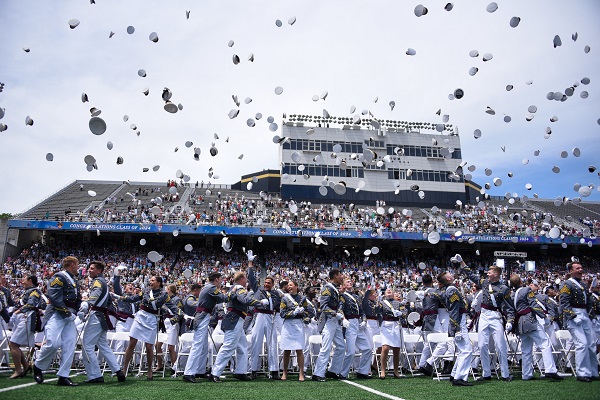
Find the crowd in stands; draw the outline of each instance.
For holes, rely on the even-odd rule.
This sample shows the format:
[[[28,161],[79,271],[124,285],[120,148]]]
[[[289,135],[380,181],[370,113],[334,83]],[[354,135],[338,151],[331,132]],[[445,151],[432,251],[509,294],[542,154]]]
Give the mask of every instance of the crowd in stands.
[[[235,272],[246,267],[246,256],[242,248],[237,246],[229,253],[220,249],[195,248],[188,252],[178,246],[154,248],[149,243],[145,246],[124,246],[107,238],[102,244],[89,244],[83,245],[65,241],[57,241],[47,244],[35,243],[4,263],[1,272],[7,276],[14,294],[18,297],[21,289],[20,280],[23,276],[36,275],[40,282],[45,282],[56,272],[60,270],[61,260],[70,254],[80,259],[80,276],[86,281],[86,264],[93,260],[101,260],[107,264],[106,276],[110,277],[114,268],[120,265],[128,266],[123,273],[124,279],[141,287],[154,275],[163,277],[165,284],[176,284],[181,294],[186,293],[192,283],[203,283],[211,272],[219,271],[230,285]],[[255,264],[262,266],[264,274],[274,277],[276,281],[295,279],[304,287],[311,286],[320,287],[327,279],[328,270],[337,268],[353,277],[359,289],[393,287],[397,290],[406,291],[417,288],[420,283],[420,275],[427,273],[435,276],[444,269],[454,271],[455,266],[449,261],[451,256],[421,255],[406,255],[397,250],[383,249],[376,255],[365,257],[360,249],[350,249],[347,254],[344,249],[323,246],[297,251],[293,254],[283,247],[265,244],[254,251],[259,255]],[[536,271],[527,273],[514,261],[507,259],[506,271],[518,272],[527,278],[537,279],[541,287],[548,285],[557,285],[556,279],[563,280],[566,271],[565,266],[571,257],[551,257],[546,256],[533,259],[536,263]],[[496,261],[492,256],[480,256],[463,253],[463,257],[473,271],[484,271]],[[590,276],[600,276],[600,260],[590,257],[586,257],[580,259]],[[152,263],[146,255],[154,249],[165,257],[157,263]],[[466,280],[458,282],[466,292],[470,292],[470,283]],[[189,279],[184,276],[184,270],[192,271]]]

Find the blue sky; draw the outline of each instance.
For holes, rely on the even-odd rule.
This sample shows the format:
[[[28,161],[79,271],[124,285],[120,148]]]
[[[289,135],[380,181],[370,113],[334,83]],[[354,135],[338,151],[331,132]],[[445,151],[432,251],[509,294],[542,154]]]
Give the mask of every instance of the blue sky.
[[[455,2],[452,11],[444,11],[445,1],[423,2],[430,12],[418,19],[413,12],[418,2],[396,1],[204,1],[98,1],[94,6],[85,1],[6,0],[0,14],[0,81],[5,84],[0,100],[8,130],[0,134],[0,183],[10,195],[0,199],[0,212],[20,212],[75,179],[162,181],[173,179],[178,168],[195,180],[208,182],[208,169],[213,167],[220,183],[235,183],[243,173],[278,167],[277,149],[265,118],[272,115],[279,124],[283,113],[320,115],[323,109],[336,116],[350,116],[350,106],[371,111],[377,118],[439,123],[442,117],[435,114],[440,108],[460,130],[463,159],[477,167],[472,178],[482,185],[499,176],[504,184],[489,191],[492,196],[510,193],[548,198],[578,196],[572,185],[600,184],[598,173],[588,173],[588,165],[600,166],[600,97],[596,89],[600,81],[600,1],[497,1],[499,8],[494,14],[486,11],[487,2]],[[88,130],[91,106],[100,109],[109,129],[97,137]],[[547,92],[563,91],[586,76],[591,83],[578,85],[573,96],[564,102],[546,100]],[[185,108],[174,115],[164,111],[161,95],[164,86],[173,91],[173,101]],[[236,106],[230,97],[235,93],[242,101],[238,118],[230,120],[226,114]],[[87,173],[83,159],[89,153],[98,159],[98,170]],[[252,129],[245,122],[259,112],[264,116]],[[447,98],[458,87],[466,94],[460,101]],[[215,133],[219,156],[207,155]],[[525,120],[530,105],[538,107],[532,122]],[[600,201],[597,185],[585,201]],[[199,161],[194,161],[192,149],[197,146],[203,151]],[[509,26],[511,17],[522,18],[516,29]],[[80,19],[80,26],[70,30],[68,20]],[[329,93],[326,100],[311,101],[325,90]],[[553,48],[553,36],[560,35],[562,46]],[[158,43],[148,40],[150,32],[158,32]],[[276,85],[285,88],[280,97],[273,93]],[[83,91],[91,98],[89,103],[80,102]],[[35,125],[25,126],[25,117],[32,116]],[[493,60],[482,62],[484,53],[492,53]],[[475,77],[468,74],[470,67],[480,68]],[[549,139],[543,139],[547,126],[553,130]],[[237,66],[231,61],[234,53],[242,60]],[[481,139],[473,138],[475,128],[483,132]],[[44,160],[48,151],[54,154],[54,162]],[[195,143],[191,150],[183,146],[187,139]],[[469,57],[470,50],[479,50],[479,58]],[[497,111],[494,116],[484,113],[488,106]],[[144,79],[137,75],[139,68],[148,71]],[[572,156],[574,147],[581,149],[581,157]],[[405,55],[408,48],[416,49],[416,56]],[[393,99],[397,103],[393,112],[387,104]],[[123,166],[115,163],[117,155],[124,158]],[[583,89],[590,94],[585,100],[579,96]],[[135,26],[134,34],[126,33],[127,26]],[[485,167],[494,171],[490,177],[484,175]],[[114,143],[113,151],[106,148],[108,140]],[[551,172],[554,165],[560,167],[560,174]],[[297,17],[294,25],[287,24],[290,17]],[[139,137],[129,126],[136,123]],[[505,114],[511,117],[510,124],[503,121]],[[525,189],[526,182],[533,185],[531,192]],[[577,42],[570,38],[577,31]],[[569,157],[559,156],[564,149]]]

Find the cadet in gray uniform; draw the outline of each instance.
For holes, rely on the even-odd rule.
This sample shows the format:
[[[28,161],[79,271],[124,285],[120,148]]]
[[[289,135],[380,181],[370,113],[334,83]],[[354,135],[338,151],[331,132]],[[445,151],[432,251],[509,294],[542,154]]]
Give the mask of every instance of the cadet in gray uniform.
[[[356,371],[356,379],[371,379],[370,373],[370,365],[372,357],[372,346],[370,346],[365,331],[367,323],[365,314],[362,308],[362,299],[357,295],[352,293],[354,282],[349,278],[345,278],[340,292],[342,293],[341,298],[343,306],[342,310],[347,324],[345,334],[346,343],[345,350],[345,356],[340,373],[341,378],[348,378],[351,366],[355,358],[356,348],[361,354],[359,361],[359,365]]]
[[[437,279],[442,288],[443,300],[449,315],[448,335],[454,338],[456,349],[458,352],[454,366],[451,375],[451,381],[453,386],[472,386],[473,384],[468,382],[468,378],[472,356],[472,349],[468,335],[468,331],[466,321],[467,314],[466,303],[457,288],[453,286],[454,276],[446,271],[438,275]]]
[[[126,302],[119,299],[117,302],[117,312],[122,318],[117,320],[115,330],[117,332],[130,332],[134,319],[134,315],[139,309],[139,302]],[[121,296],[129,296],[135,294],[135,286],[131,283],[125,284],[124,291],[121,283],[122,279],[121,272],[121,265],[113,270],[114,278],[114,294]],[[114,347],[114,351],[120,353],[124,351],[127,342],[118,340]],[[122,356],[118,356],[117,359],[120,364],[122,360]]]
[[[478,322],[478,342],[483,373],[479,380],[491,380],[491,360],[489,348],[490,337],[493,335],[496,348],[501,369],[502,380],[509,382],[512,380],[508,365],[507,341],[504,333],[512,331],[514,316],[514,307],[510,295],[510,290],[507,285],[500,282],[502,269],[492,264],[487,273],[487,278],[483,279],[478,275],[470,273],[469,277],[474,283],[478,283],[482,286],[481,313]],[[464,271],[470,271],[458,253],[454,258],[460,263]],[[503,326],[503,314],[506,321],[506,327]]]
[[[315,381],[324,382],[326,377],[338,379],[345,352],[345,344],[342,332],[341,322],[344,318],[341,308],[340,294],[338,288],[343,282],[344,277],[339,269],[332,269],[329,273],[330,282],[323,286],[319,302],[321,310],[320,321],[319,325],[324,324],[322,331],[322,344],[311,379]],[[330,364],[331,350],[334,343],[336,347]],[[329,362],[329,371],[325,371]]]
[[[15,366],[15,372],[8,379],[20,378],[25,376],[31,368],[31,366],[20,348],[21,346],[32,348],[34,345],[34,339],[39,315],[38,315],[41,299],[41,293],[37,287],[38,281],[35,275],[22,278],[22,284],[25,291],[21,299],[23,306],[13,312],[15,320],[12,335],[10,339],[9,345],[11,353]]]
[[[559,302],[566,320],[566,327],[571,334],[575,347],[575,356],[577,380],[583,382],[591,382],[592,378],[598,378],[598,362],[596,356],[596,342],[591,321],[589,317],[588,311],[591,307],[591,297],[586,284],[582,281],[583,271],[583,266],[578,262],[573,262],[568,264],[569,272],[572,276],[564,282],[560,289],[560,295]]]
[[[256,306],[260,304],[264,307],[268,307],[269,301],[266,299],[259,301],[253,298],[246,289],[247,283],[247,277],[245,273],[241,272],[237,272],[234,276],[234,285],[230,290],[228,294],[229,300],[227,312],[222,322],[222,329],[225,333],[223,343],[218,353],[209,379],[213,382],[221,382],[220,376],[233,354],[236,353],[236,364],[234,373],[234,377],[239,380],[251,380],[252,378],[247,375],[248,354],[248,343],[243,329],[244,319],[248,311],[248,306]]]
[[[77,337],[77,332],[75,324],[76,313],[81,303],[81,297],[79,285],[77,279],[79,262],[77,258],[69,256],[62,259],[62,266],[63,270],[57,273],[51,278],[48,289],[48,295],[49,303],[44,314],[45,326],[45,341],[34,365],[34,378],[39,385],[44,382],[43,371],[48,369],[57,351],[61,347],[61,356],[60,367],[57,373],[58,379],[57,385],[64,386],[79,386],[73,383],[69,377],[70,370],[74,355]]]
[[[516,314],[515,321],[515,332],[521,337],[522,363],[522,380],[533,380],[533,345],[534,343],[541,348],[544,363],[545,377],[558,380],[564,379],[558,375],[552,354],[552,349],[549,341],[538,322],[536,316],[545,319],[545,314],[536,301],[535,294],[529,286],[522,287],[522,283],[519,275],[513,274],[510,279],[511,286],[516,289],[514,297],[514,302]]]
[[[441,291],[433,287],[433,278],[429,275],[423,275],[422,280],[424,287],[424,295],[422,303],[423,309],[421,313],[422,327],[421,329],[425,342],[427,338],[427,334],[436,332],[438,333],[447,332],[448,316],[445,308]],[[432,355],[429,346],[424,346],[422,354],[419,363],[419,371],[425,375],[429,376],[433,376],[433,367],[429,359]],[[441,310],[446,316],[445,320],[446,324],[442,326],[439,316]],[[446,349],[444,348],[439,354],[444,354]],[[444,346],[441,342],[438,346]]]
[[[216,305],[228,301],[227,295],[221,293],[221,273],[215,272],[208,276],[208,282],[202,289],[199,294],[197,306],[195,310],[193,329],[194,333],[193,342],[186,364],[183,379],[185,382],[196,383],[195,378],[206,378],[206,370],[208,354],[209,323],[211,319],[211,315]]]
[[[148,366],[147,380],[153,380],[153,372],[152,365],[154,353],[154,347],[157,337],[161,315],[171,314],[177,317],[182,317],[183,313],[171,300],[170,296],[163,288],[163,281],[161,277],[157,276],[152,276],[149,281],[150,288],[144,292],[136,295],[126,296],[115,296],[120,300],[133,303],[141,300],[140,309],[136,314],[130,333],[130,339],[124,359],[124,366],[125,374],[127,374],[130,362],[133,356],[133,353],[138,341],[145,342]]]
[[[84,326],[82,336],[82,342],[84,354],[82,357],[88,379],[85,383],[104,383],[104,378],[101,371],[95,350],[96,346],[115,375],[116,374],[119,382],[125,382],[125,376],[118,363],[114,354],[107,341],[107,330],[114,329],[110,319],[110,315],[116,315],[112,309],[112,300],[110,296],[107,283],[103,275],[105,264],[100,261],[91,261],[88,267],[88,274],[93,279],[88,300],[81,305],[80,312],[87,315],[87,321]],[[86,318],[82,316],[83,320]]]

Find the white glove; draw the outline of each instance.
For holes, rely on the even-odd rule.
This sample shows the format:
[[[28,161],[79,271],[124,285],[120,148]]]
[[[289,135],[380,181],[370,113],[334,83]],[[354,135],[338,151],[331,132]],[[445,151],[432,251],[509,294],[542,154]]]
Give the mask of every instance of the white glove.
[[[513,326],[511,322],[507,323],[505,328],[505,332],[508,333],[512,330]]]
[[[248,250],[246,253],[248,260],[249,261],[253,261],[255,259],[256,255],[254,255],[252,250]]]
[[[118,295],[113,292],[110,293],[111,298],[115,301],[119,301],[121,298],[122,297]]]
[[[338,320],[339,321],[340,321],[344,319],[344,315],[342,313],[338,312],[336,315],[336,317]]]
[[[67,317],[64,318],[68,321],[74,321],[76,319],[76,315],[72,314],[71,314]]]
[[[582,325],[583,319],[579,316],[578,316],[573,319],[573,322],[578,326]]]
[[[455,259],[458,261],[456,262],[462,263],[463,260],[461,255],[460,254],[456,254],[455,257]]]
[[[89,303],[84,301],[84,302],[81,303],[80,307],[79,312],[84,314],[88,312],[89,310]]]
[[[454,338],[455,342],[462,342],[463,338],[462,333],[460,332],[456,332]]]
[[[304,308],[302,307],[296,307],[294,311],[293,310],[293,315],[295,315],[295,316],[300,314],[304,312]]]
[[[193,316],[185,315],[182,317],[186,320],[194,320],[194,317]]]
[[[267,299],[263,299],[260,301],[262,306],[265,307],[269,306],[269,300]]]
[[[117,267],[116,266],[113,270],[113,276],[120,276],[120,269]]]
[[[366,321],[362,321],[361,323],[360,321],[359,327],[360,329],[364,329],[366,327],[367,323]]]
[[[392,310],[394,317],[399,318],[402,314],[400,310]]]
[[[343,328],[348,328],[350,326],[350,322],[346,319],[344,319],[343,318],[342,323]]]

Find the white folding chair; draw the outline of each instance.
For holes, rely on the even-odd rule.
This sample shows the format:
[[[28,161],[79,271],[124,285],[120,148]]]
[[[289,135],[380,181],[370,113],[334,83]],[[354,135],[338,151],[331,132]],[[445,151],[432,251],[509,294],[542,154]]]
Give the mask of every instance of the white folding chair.
[[[9,358],[10,350],[9,343],[12,332],[9,330],[5,330],[0,327],[0,335],[2,335],[2,340],[0,340],[0,366],[6,363],[7,367],[0,367],[0,371],[10,370],[9,365]]]
[[[107,335],[107,340],[110,333],[109,343],[118,362],[120,363],[124,357],[125,353],[130,337],[128,332],[109,332]],[[122,351],[114,351],[115,345],[120,342],[124,343]],[[134,363],[134,356],[130,363],[130,368],[123,366],[123,368],[128,370],[133,367]],[[106,370],[106,364],[103,370],[103,374]]]
[[[557,330],[556,333],[556,337],[561,347],[561,358],[557,364],[557,368],[559,368],[564,374],[567,366],[570,367],[574,376],[576,374],[575,363],[572,362],[575,356],[574,342],[573,342],[571,334],[568,330]]]
[[[191,348],[193,341],[194,332],[186,332],[179,337],[179,340],[177,352],[177,358],[172,366],[175,371],[175,377],[179,373],[183,373],[185,369],[185,362],[189,356]]]
[[[418,368],[418,365],[422,352],[417,351],[417,344],[423,344],[423,339],[421,335],[417,334],[403,334],[403,346],[401,350],[407,360],[408,369],[412,376],[422,376],[422,373],[416,372]]]
[[[311,370],[314,371],[315,367],[316,360],[319,354],[320,349],[322,345],[322,335],[313,335],[309,336],[309,348],[310,360]]]
[[[440,371],[438,371],[438,360],[446,357],[446,355],[435,356],[434,351],[435,345],[446,342],[453,342],[454,339],[451,337],[449,337],[447,333],[429,333],[427,336],[427,343],[429,347],[431,354],[433,358],[433,364],[435,376],[434,379],[437,379],[439,381],[443,379],[449,379],[449,377],[442,377]]]

